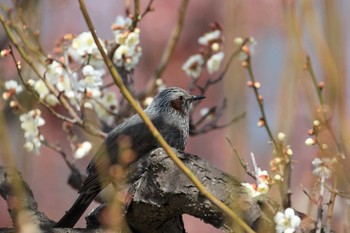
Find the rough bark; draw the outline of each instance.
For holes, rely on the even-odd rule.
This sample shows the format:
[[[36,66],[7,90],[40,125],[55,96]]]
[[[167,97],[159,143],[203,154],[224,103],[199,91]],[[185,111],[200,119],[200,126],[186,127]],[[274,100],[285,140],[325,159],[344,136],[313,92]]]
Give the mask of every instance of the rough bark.
[[[161,232],[180,233],[185,232],[181,214],[188,214],[199,218],[203,221],[227,232],[240,232],[239,227],[222,213],[219,209],[203,196],[188,178],[182,172],[166,154],[163,149],[157,149],[144,156],[130,167],[128,179],[130,199],[125,207],[125,220],[130,228],[124,232]],[[219,170],[197,156],[177,151],[178,156],[206,187],[212,193],[241,216],[246,223],[259,232],[274,232],[273,225],[267,216],[263,203],[257,203],[247,192],[238,179],[231,176]],[[13,168],[0,167],[0,188],[1,196],[7,201],[13,222],[17,222],[15,213],[19,213],[17,207],[11,204],[13,199],[20,200],[21,211],[25,211],[35,218],[44,232],[99,232],[99,230],[83,229],[50,229],[52,222],[42,213],[38,211],[36,202],[28,186],[21,178],[18,172]],[[99,227],[100,210],[104,208],[99,208],[87,217],[88,226],[94,228]],[[20,195],[12,190],[19,184],[24,187]],[[10,229],[0,229],[0,233],[13,231]],[[311,232],[309,229],[301,232]]]

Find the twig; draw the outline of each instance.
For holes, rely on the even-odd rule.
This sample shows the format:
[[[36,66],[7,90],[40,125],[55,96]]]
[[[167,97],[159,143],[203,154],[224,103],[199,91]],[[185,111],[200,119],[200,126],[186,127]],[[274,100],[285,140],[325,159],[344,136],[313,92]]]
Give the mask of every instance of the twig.
[[[330,199],[328,203],[327,218],[326,225],[326,229],[325,229],[327,233],[330,231],[331,227],[331,222],[333,215],[335,202],[337,194],[337,192],[331,192]],[[337,186],[338,179],[336,178],[334,178],[334,180],[332,190],[336,188]]]
[[[320,88],[316,78],[312,64],[312,62],[309,56],[307,56],[306,59],[306,68],[308,71],[310,75],[312,80],[317,93],[317,94],[321,107],[324,103],[322,93],[322,89]]]
[[[44,145],[61,155],[67,165],[72,172],[77,171],[79,171],[74,164],[69,161],[67,155],[62,149],[60,146],[53,144],[49,143],[48,141],[44,140],[43,143]]]
[[[244,159],[239,152],[233,145],[231,141],[227,135],[226,138],[226,139],[230,145],[239,162],[240,162],[240,164],[248,175],[254,179],[256,179],[256,177],[254,173],[254,172],[251,171],[248,164]]]
[[[323,176],[321,176],[320,183],[319,199],[318,202],[317,219],[316,228],[316,233],[321,233],[322,227],[322,226],[323,207],[324,191],[324,187],[325,177]]]
[[[162,55],[161,60],[155,72],[153,79],[149,82],[148,86],[150,86],[149,90],[153,90],[156,80],[160,78],[169,62],[169,60],[176,46],[178,41],[184,25],[186,12],[189,1],[190,0],[182,0],[179,10],[178,15],[178,20],[176,25],[170,37],[167,45]]]
[[[141,19],[143,19],[146,14],[152,11],[153,11],[152,5],[154,0],[149,0],[149,2],[146,8],[145,7],[145,11],[141,14]]]
[[[141,107],[137,103],[123,83],[120,76],[112,62],[104,51],[99,41],[94,27],[86,8],[85,1],[83,0],[79,0],[80,7],[83,15],[90,31],[99,50],[102,56],[104,61],[108,68],[116,84],[119,88],[123,95],[140,116],[150,130],[152,134],[169,156],[174,162],[184,173],[193,183],[199,190],[203,196],[207,198],[220,209],[229,216],[235,221],[246,231],[251,233],[254,232],[240,217],[211,193],[206,189],[203,185],[184,164],[176,155],[172,149],[167,143],[151,121],[143,111]]]
[[[262,118],[264,121],[264,126],[267,132],[269,137],[273,144],[275,149],[278,150],[278,146],[275,139],[274,138],[272,133],[268,122],[267,119],[263,103],[260,99],[260,95],[258,89],[254,84],[256,83],[254,74],[252,69],[251,60],[250,56],[248,56],[247,61],[247,68],[249,76],[250,79],[253,84],[252,87],[253,90],[262,116]]]

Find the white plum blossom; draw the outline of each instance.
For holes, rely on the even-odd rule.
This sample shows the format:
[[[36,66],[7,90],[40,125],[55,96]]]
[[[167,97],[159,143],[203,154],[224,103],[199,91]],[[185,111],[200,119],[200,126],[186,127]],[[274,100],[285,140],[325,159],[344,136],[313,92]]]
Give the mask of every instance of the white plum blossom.
[[[266,170],[262,170],[258,167],[254,170],[256,170],[256,183],[251,184],[249,183],[242,183],[242,185],[246,187],[252,197],[258,199],[258,200],[264,198],[265,194],[266,194],[270,191],[269,182],[269,175],[267,171]]]
[[[259,199],[261,196],[268,193],[270,189],[268,185],[269,184],[264,183],[256,184],[246,183],[242,183],[241,182],[242,186],[246,187],[248,192],[251,197]]]
[[[76,83],[77,75],[76,73],[70,73],[64,68],[62,64],[56,61],[52,61],[52,63],[48,65],[47,70],[45,76],[48,82],[55,86],[59,92],[63,92],[66,97],[70,99],[76,97],[76,92],[75,94],[74,87],[75,87],[74,83]],[[49,99],[53,99],[52,96],[48,96]]]
[[[51,106],[55,106],[60,103],[59,102],[56,96],[50,93],[50,92],[48,88],[44,82],[44,81],[40,80],[35,81],[34,86],[34,90],[39,94],[39,98],[46,102],[47,103]]]
[[[68,74],[65,69],[64,69],[62,64],[54,60],[47,66],[45,77],[50,83],[54,85],[57,84],[58,81],[65,76],[69,75]]]
[[[274,220],[276,224],[276,233],[293,233],[299,226],[301,222],[301,220],[299,216],[297,216],[292,208],[288,208],[283,212],[279,212],[274,216]]]
[[[132,25],[132,19],[129,17],[124,17],[120,15],[118,15],[115,22],[112,26],[112,30],[117,31],[122,31],[130,29],[130,28]]]
[[[5,91],[2,96],[4,100],[5,100],[9,99],[12,95],[20,93],[23,91],[23,87],[14,80],[8,80],[10,81],[6,81],[4,85],[5,89]]]
[[[312,161],[313,169],[313,173],[315,176],[322,177],[326,179],[330,178],[332,174],[332,167],[335,162],[336,164],[336,159],[325,158],[321,159],[320,158],[316,158]]]
[[[75,83],[77,78],[77,74],[75,73],[73,73],[69,76],[62,76],[56,84],[56,87],[59,92],[63,92],[66,97],[70,99],[77,97],[76,94],[73,84]]]
[[[116,94],[113,92],[104,92],[104,94],[100,97],[96,98],[94,103],[93,103],[95,111],[96,112],[98,117],[109,126],[113,124],[114,122],[115,116],[112,114],[117,114],[118,112],[118,106],[119,106],[117,101]]]
[[[101,68],[105,65],[102,59],[102,56],[99,51],[92,36],[91,32],[83,32],[72,40],[72,43],[68,50],[69,54],[76,60],[81,64],[88,62],[88,64],[92,65],[96,67]],[[105,44],[100,38],[99,41],[101,44],[105,52],[107,51],[106,48]]]
[[[219,40],[221,36],[221,31],[219,30],[215,30],[211,32],[209,32],[207,33],[198,39],[198,43],[202,45],[208,46],[209,45],[215,41]]]
[[[246,47],[247,45],[247,50],[244,51],[242,50],[239,55],[239,59],[240,61],[244,61],[246,60],[248,56],[247,52],[249,52],[250,55],[253,55],[255,52],[255,48],[257,44],[257,42],[254,37],[249,37],[251,38],[248,38],[245,44]],[[236,38],[234,41],[234,43],[238,44],[239,46],[243,46],[242,45],[244,41],[242,38]]]
[[[82,72],[84,76],[84,79],[80,80],[78,84],[79,88],[80,91],[84,92],[86,91],[88,96],[91,97],[97,97],[101,95],[101,93],[100,88],[101,88],[103,84],[102,77],[105,73],[105,70],[100,70],[94,69],[91,65],[87,65],[83,67]]]
[[[113,62],[119,67],[124,67],[128,71],[132,71],[139,62],[140,58],[142,54],[142,49],[139,45],[140,41],[140,28],[135,28],[132,32],[132,22],[131,18],[127,17],[118,16],[115,23],[111,26],[115,35],[115,42],[117,43],[118,47],[115,52],[113,58]]]
[[[21,127],[24,131],[24,136],[26,141],[24,146],[26,150],[30,152],[34,152],[38,153],[39,150],[41,146],[41,143],[44,139],[43,135],[40,134],[39,127],[43,126],[45,124],[45,120],[41,117],[41,112],[39,109],[35,109],[21,115],[20,118],[21,123]]]
[[[114,54],[113,60],[115,64],[119,67],[123,67],[128,71],[129,71],[133,70],[136,65],[138,64],[142,54],[142,48],[138,46],[132,46],[130,47],[126,45],[120,45],[117,49]]]
[[[207,68],[209,73],[211,74],[219,70],[221,63],[224,57],[224,52],[219,52],[211,56],[207,62]]]
[[[140,30],[138,29],[133,32],[130,32],[127,36],[125,41],[125,45],[129,46],[130,47],[137,46],[140,42]]]
[[[182,69],[182,70],[186,72],[187,75],[195,79],[197,79],[200,75],[202,71],[203,65],[205,61],[202,55],[198,54],[197,54],[190,56],[187,61],[183,64]]]
[[[10,81],[6,81],[5,84],[5,90],[10,91],[12,91],[17,94],[23,91],[23,87],[14,80],[8,80]]]
[[[91,150],[92,148],[92,144],[88,141],[86,141],[82,143],[77,145],[77,147],[74,153],[74,158],[76,159],[80,159],[86,156]]]
[[[39,98],[42,99],[44,99],[46,95],[48,95],[50,92],[46,85],[43,81],[39,79],[40,80],[35,81],[34,86],[34,90],[39,94]]]

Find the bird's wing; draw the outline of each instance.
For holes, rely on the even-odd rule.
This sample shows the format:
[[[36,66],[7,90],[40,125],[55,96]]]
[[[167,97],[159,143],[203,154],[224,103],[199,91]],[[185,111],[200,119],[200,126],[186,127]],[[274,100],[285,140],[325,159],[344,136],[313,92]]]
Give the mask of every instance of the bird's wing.
[[[111,164],[122,164],[126,166],[129,165],[121,162],[120,155],[128,149],[133,150],[135,156],[134,161],[130,160],[129,164],[138,159],[142,155],[157,147],[157,142],[151,134],[148,128],[137,114],[122,123],[110,132],[105,140],[101,145],[91,161],[87,168],[88,177],[84,182],[80,192],[93,188],[94,190],[98,185],[101,190],[110,182],[109,168]],[[153,121],[157,126],[159,120]]]

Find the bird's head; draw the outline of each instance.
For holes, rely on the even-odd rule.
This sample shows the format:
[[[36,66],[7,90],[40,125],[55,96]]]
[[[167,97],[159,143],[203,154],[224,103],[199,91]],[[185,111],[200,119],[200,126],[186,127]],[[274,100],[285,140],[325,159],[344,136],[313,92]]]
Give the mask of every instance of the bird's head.
[[[147,109],[155,109],[159,111],[168,111],[172,112],[174,111],[179,114],[184,116],[188,116],[190,108],[192,102],[200,100],[205,98],[205,96],[197,96],[191,95],[183,89],[175,87],[171,87],[163,90],[157,95]]]

